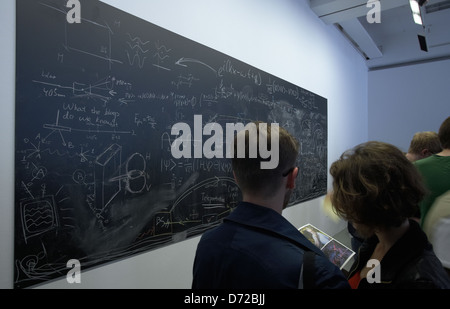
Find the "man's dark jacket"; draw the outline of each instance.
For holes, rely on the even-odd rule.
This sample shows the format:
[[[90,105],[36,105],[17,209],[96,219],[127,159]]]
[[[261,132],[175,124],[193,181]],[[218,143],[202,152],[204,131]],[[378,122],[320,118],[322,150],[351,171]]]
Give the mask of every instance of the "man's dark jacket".
[[[298,288],[301,267],[305,250],[316,252],[313,274],[316,288],[349,288],[348,283],[340,269],[329,261],[324,254],[280,214],[271,209],[246,202],[240,202],[230,215],[224,219],[223,223],[203,234],[197,248],[194,264],[192,288],[197,289],[219,288],[234,289],[294,289]]]

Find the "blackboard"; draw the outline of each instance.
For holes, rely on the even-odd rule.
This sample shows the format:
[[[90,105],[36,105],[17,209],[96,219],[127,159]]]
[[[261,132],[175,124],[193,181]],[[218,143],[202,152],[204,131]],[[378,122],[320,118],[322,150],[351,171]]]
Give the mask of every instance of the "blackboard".
[[[302,147],[298,162],[300,173],[290,206],[325,194],[327,185],[327,99],[236,59],[98,1],[81,1],[80,23],[69,23],[67,1],[59,0],[26,1],[17,0],[15,172],[15,233],[14,288],[24,288],[65,276],[70,270],[65,263],[76,258],[84,270],[178,242],[199,234],[216,225],[235,207],[241,196],[232,176],[230,158],[173,158],[170,148],[176,136],[170,134],[174,123],[183,122],[194,127],[194,116],[200,116],[203,124],[247,123],[256,120],[278,123],[297,137]]]

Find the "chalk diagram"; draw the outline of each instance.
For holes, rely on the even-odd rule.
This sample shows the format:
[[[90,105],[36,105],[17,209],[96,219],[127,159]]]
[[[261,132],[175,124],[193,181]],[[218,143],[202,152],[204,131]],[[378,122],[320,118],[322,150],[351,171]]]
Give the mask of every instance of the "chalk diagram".
[[[170,58],[170,55],[171,49],[166,47],[164,44],[160,44],[159,39],[155,44],[155,48],[156,50],[153,56],[154,61],[153,66],[157,67],[157,68],[169,71],[171,71],[171,69],[165,65],[166,59]]]
[[[53,229],[57,228],[59,226],[58,217],[53,196],[45,196],[38,198],[31,198],[31,199],[22,201],[20,205],[22,224],[23,232],[25,241],[31,237],[39,235]]]
[[[150,52],[150,51],[146,46],[151,42],[149,41],[145,41],[144,43],[140,37],[133,37],[131,34],[127,33],[129,40],[127,40],[128,49],[126,51],[127,58],[130,65],[132,66],[136,64],[141,70],[144,66],[147,58],[146,54]]]
[[[112,64],[117,63],[121,64],[122,62],[116,59],[113,59],[111,55],[111,48],[107,48],[111,46],[111,36],[113,35],[113,31],[110,26],[106,22],[102,24],[96,22],[88,19],[82,18],[82,22],[80,24],[76,24],[80,27],[69,27],[67,21],[60,25],[65,28],[66,32],[66,36],[65,41],[63,45],[66,50],[75,52],[83,54],[103,60],[107,62],[110,68],[112,67]],[[96,47],[97,41],[93,46],[83,45],[83,47],[78,47],[71,42],[70,37],[80,35],[79,30],[82,34],[89,33],[89,30],[84,29],[84,27],[91,27],[93,26],[105,32],[107,38],[101,48],[99,53]],[[66,9],[56,7],[52,5],[40,2],[40,5],[47,7],[64,15],[62,21],[64,21],[67,14]],[[59,54],[58,58],[62,63],[64,59],[64,54]],[[72,33],[70,32],[76,30],[76,32]]]

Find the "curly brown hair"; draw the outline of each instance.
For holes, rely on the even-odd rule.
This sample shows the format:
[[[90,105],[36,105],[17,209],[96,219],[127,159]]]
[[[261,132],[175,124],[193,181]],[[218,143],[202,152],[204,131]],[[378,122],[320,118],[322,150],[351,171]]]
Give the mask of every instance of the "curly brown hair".
[[[359,145],[343,153],[340,158],[331,165],[330,172],[333,178],[333,190],[331,194],[331,201],[334,209],[338,215],[347,220],[373,229],[380,228],[397,227],[406,219],[412,217],[418,213],[419,209],[418,205],[426,193],[426,190],[419,173],[413,164],[405,156],[401,150],[390,144],[377,141],[370,141]]]

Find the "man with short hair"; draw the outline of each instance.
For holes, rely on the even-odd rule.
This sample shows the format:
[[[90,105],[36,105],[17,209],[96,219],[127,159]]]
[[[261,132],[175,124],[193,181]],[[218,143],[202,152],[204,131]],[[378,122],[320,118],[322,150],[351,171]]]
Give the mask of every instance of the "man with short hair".
[[[293,226],[289,221],[282,216],[282,212],[288,204],[299,170],[295,165],[299,150],[299,144],[285,129],[260,122],[254,122],[249,124],[234,137],[234,155],[232,159],[233,174],[238,185],[242,192],[242,200],[231,213],[220,225],[204,233],[199,241],[194,262],[192,288],[197,289],[217,288],[234,289],[295,289],[303,284],[301,273],[304,255],[308,250],[315,253],[313,266],[302,271],[312,275],[314,288],[349,288],[349,284],[340,269],[329,261],[325,255]],[[259,146],[261,139],[267,138],[265,145],[278,145],[279,160],[277,167],[270,169],[261,169],[261,162],[268,161],[259,155],[253,159],[250,155],[252,148]],[[239,156],[238,139],[245,139],[245,157]],[[278,139],[278,143],[273,143],[273,139]]]

